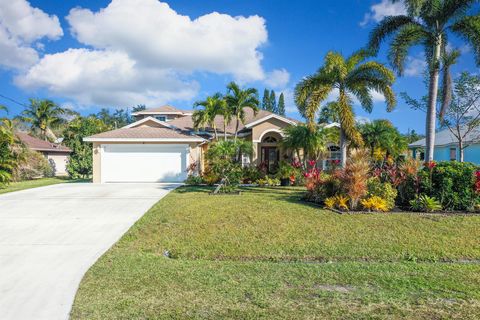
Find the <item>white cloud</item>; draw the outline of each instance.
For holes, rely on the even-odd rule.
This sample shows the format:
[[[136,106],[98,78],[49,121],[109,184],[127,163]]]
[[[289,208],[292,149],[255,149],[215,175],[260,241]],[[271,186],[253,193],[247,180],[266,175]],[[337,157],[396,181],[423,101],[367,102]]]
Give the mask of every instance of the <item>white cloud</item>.
[[[267,74],[266,78],[264,81],[266,85],[271,87],[274,88],[284,88],[288,83],[290,79],[290,75],[288,71],[284,69],[275,69]]]
[[[420,57],[414,57],[408,56],[406,60],[406,64],[405,68],[404,73],[407,76],[415,77],[423,75],[423,73],[426,69],[427,65],[424,59]]]
[[[257,49],[267,41],[267,32],[264,19],[258,16],[236,17],[215,12],[201,16],[193,20],[189,16],[180,15],[165,3],[157,0],[113,0],[107,7],[97,12],[79,8],[72,9],[67,19],[71,26],[72,34],[82,43],[101,49],[119,50],[125,52],[133,59],[147,65],[159,68],[172,68],[185,71],[206,71],[234,75],[237,79],[246,81],[261,80],[265,77],[261,64],[262,55]]]
[[[0,2],[0,64],[5,67],[21,69],[29,66],[35,63],[39,58],[37,51],[32,48],[32,44],[38,47],[42,46],[38,41],[44,38],[55,40],[62,36],[63,32],[57,17],[53,15],[49,15],[37,8],[33,8],[26,0],[10,0]]]
[[[215,12],[201,16],[195,19],[179,14],[163,2],[156,0],[112,0],[108,6],[95,12],[88,9],[78,8],[72,9],[67,17],[72,35],[89,49],[70,49],[64,52],[45,55],[37,64],[14,80],[20,87],[29,89],[44,88],[53,94],[83,104],[90,104],[108,107],[112,106],[136,104],[156,105],[174,100],[191,100],[198,93],[199,84],[191,79],[200,72],[205,72],[230,76],[241,83],[261,81],[279,89],[285,86],[289,80],[289,73],[284,69],[265,72],[261,64],[263,56],[259,50],[267,41],[268,36],[264,19],[256,15],[247,17],[226,15]]]
[[[80,104],[89,105],[116,106],[126,106],[140,104],[152,105],[174,100],[188,100],[194,97],[198,90],[198,84],[194,82],[186,82],[179,80],[176,74],[168,70],[143,68],[137,66],[135,62],[124,53],[109,51],[103,51],[83,49],[70,49],[64,52],[55,54],[48,54],[25,74],[20,76],[15,79],[17,85],[26,89],[46,88],[50,93],[74,99]]]
[[[377,22],[381,21],[384,17],[388,16],[403,15],[407,13],[406,9],[402,0],[394,3],[393,4],[392,0],[381,0],[381,2],[371,6],[370,12],[366,13],[363,20],[359,25],[364,26],[373,21]]]

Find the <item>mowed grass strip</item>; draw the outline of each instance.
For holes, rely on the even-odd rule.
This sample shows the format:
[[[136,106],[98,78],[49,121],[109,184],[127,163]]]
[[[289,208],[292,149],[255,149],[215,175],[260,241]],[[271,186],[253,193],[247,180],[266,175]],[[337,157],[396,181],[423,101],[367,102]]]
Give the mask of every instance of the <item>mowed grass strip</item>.
[[[209,188],[184,187],[173,192],[157,204],[136,224],[119,244],[119,249],[145,252],[161,255],[167,249],[174,258],[224,260],[349,261],[353,260],[362,261],[440,261],[473,260],[480,258],[480,216],[422,216],[415,214],[373,214],[339,215],[299,201],[303,190],[296,188],[247,188],[241,196],[208,196]]]
[[[479,260],[480,216],[423,216],[407,214],[338,215],[298,201],[304,190],[296,188],[246,188],[241,196],[210,196],[208,188],[183,187],[172,192],[158,203],[112,248],[88,271],[80,286],[71,315],[72,319],[440,319],[475,319],[480,313],[480,264],[459,262],[467,259],[475,262]],[[162,256],[167,249],[171,258]],[[455,261],[437,263],[437,259]]]
[[[326,264],[185,260],[175,260],[144,253],[119,255],[114,250],[102,258],[88,273],[84,279],[77,295],[71,317],[73,319],[386,319],[475,319],[480,313],[480,266],[471,264],[393,263],[381,263],[349,262]]]
[[[13,182],[7,185],[6,187],[0,188],[0,194],[2,194],[17,191],[34,188],[57,184],[64,183],[72,181],[67,178],[59,177],[54,177],[50,178],[43,178],[39,179],[22,181],[18,182]]]

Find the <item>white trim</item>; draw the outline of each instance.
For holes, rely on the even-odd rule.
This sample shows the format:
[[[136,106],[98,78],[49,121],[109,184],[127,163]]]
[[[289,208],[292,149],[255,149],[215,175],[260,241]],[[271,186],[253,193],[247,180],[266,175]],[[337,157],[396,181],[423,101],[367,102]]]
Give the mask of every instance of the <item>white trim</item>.
[[[326,128],[330,128],[335,127],[340,128],[340,124],[336,122],[334,122],[329,124],[328,124],[323,127]]]
[[[261,143],[262,140],[265,135],[270,132],[274,132],[279,133],[283,138],[284,136],[284,134],[282,130],[274,128],[266,130],[262,133],[258,140],[252,140],[252,142],[259,143]]]
[[[187,113],[179,111],[163,111],[165,112],[159,111],[150,111],[146,110],[148,111],[145,111],[135,112],[130,115],[136,116],[143,115],[151,115],[149,114],[156,115],[187,115],[192,113]]]
[[[106,142],[104,143],[113,142],[203,142],[206,140],[202,138],[191,137],[193,138],[87,138],[89,137],[83,139],[84,142]]]
[[[132,123],[121,128],[130,128],[135,127],[139,125],[148,121],[152,121],[163,126],[168,128],[172,128],[173,126],[170,125],[163,121],[161,121],[153,117],[149,116],[150,117],[147,117]]]
[[[276,114],[271,114],[267,116],[259,119],[246,125],[245,124],[245,128],[250,128],[258,124],[268,120],[272,118],[274,118],[292,125],[296,125],[297,124],[293,121],[283,117]]]

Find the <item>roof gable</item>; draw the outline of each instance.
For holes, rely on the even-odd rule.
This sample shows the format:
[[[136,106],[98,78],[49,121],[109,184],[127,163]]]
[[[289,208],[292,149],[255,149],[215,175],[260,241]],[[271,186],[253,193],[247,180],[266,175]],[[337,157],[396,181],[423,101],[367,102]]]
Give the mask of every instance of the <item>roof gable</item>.
[[[161,121],[153,117],[147,117],[142,119],[123,127],[124,128],[134,128],[143,126],[148,127],[153,127],[160,128],[158,127],[168,128],[172,128],[172,126],[163,121]]]

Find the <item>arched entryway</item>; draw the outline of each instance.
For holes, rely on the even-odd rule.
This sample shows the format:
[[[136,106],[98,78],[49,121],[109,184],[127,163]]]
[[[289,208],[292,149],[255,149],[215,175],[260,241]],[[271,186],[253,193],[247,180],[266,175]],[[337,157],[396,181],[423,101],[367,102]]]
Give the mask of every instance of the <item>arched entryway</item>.
[[[280,146],[280,143],[282,139],[282,135],[278,132],[274,131],[266,132],[262,137],[259,146],[260,162],[265,166],[268,173],[273,173],[277,171],[279,162],[283,158],[283,153]]]

